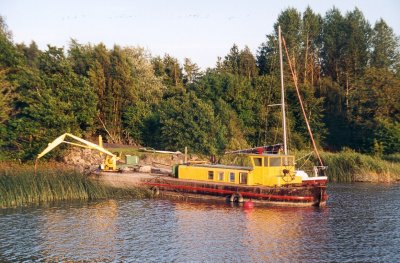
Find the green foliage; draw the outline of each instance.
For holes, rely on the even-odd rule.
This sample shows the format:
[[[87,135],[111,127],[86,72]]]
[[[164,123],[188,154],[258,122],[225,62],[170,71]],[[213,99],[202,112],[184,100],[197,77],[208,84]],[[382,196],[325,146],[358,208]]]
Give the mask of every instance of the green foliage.
[[[383,159],[390,162],[395,163],[400,163],[400,153],[395,153],[397,154],[385,155],[387,156],[382,156],[382,160]]]
[[[247,46],[242,50],[239,50],[238,46],[235,43],[228,53],[218,69],[218,71],[229,73],[246,77],[249,79],[256,77],[258,74],[258,69],[256,63],[256,59]]]
[[[344,54],[342,54],[343,50],[344,43],[346,40],[346,32],[344,31],[345,23],[344,18],[340,12],[337,8],[333,8],[327,12],[323,20],[323,28],[321,36],[323,40],[323,46],[321,50],[322,62],[322,70],[326,75],[331,77],[335,81],[339,82],[341,74],[340,70]]]
[[[301,43],[301,33],[302,21],[300,12],[294,8],[288,8],[283,11],[279,14],[277,21],[274,25],[275,32],[278,32],[278,26],[281,26],[281,30],[286,33],[284,34],[286,43],[291,53],[290,56],[295,55],[296,57],[299,52]]]
[[[189,58],[185,58],[183,67],[185,72],[184,77],[184,83],[189,85],[194,83],[194,82],[198,81],[202,74],[200,69],[197,64],[192,62]]]
[[[317,142],[322,142],[325,137],[327,133],[325,126],[323,122],[324,112],[323,106],[324,98],[318,98],[314,96],[314,91],[311,86],[301,84],[299,88],[309,123],[314,137]],[[289,86],[287,88],[287,99],[289,103],[289,117],[291,117],[291,131],[293,139],[297,139],[292,141],[294,148],[298,149],[302,149],[306,146],[305,142],[310,142],[309,137],[309,133],[307,128],[304,124],[305,122],[304,118],[295,89]]]
[[[278,45],[277,37],[278,36],[274,35],[271,34],[266,36],[267,40],[261,44],[257,52],[257,57],[256,55],[257,60],[256,63],[260,74],[263,75],[276,74],[276,73],[279,69]]]
[[[131,72],[133,79],[133,90],[136,94],[134,99],[127,100],[124,104],[122,116],[123,132],[128,143],[132,143],[141,144],[147,142],[149,134],[156,135],[154,127],[149,127],[157,116],[157,110],[163,94],[164,89],[161,78],[156,76],[152,65],[150,61],[150,55],[140,48],[127,48],[123,50],[126,53],[131,65]]]
[[[25,60],[25,62],[28,66],[33,68],[38,67],[39,58],[42,53],[39,49],[37,45],[34,41],[32,41],[29,46],[25,46],[25,44],[24,43],[20,44],[17,44],[16,47],[21,54],[23,54],[23,56]]]
[[[161,139],[165,148],[171,150],[179,150],[182,152],[186,146],[193,152],[208,154],[216,154],[216,141],[218,130],[218,125],[215,120],[213,109],[210,105],[202,101],[192,92],[184,92],[164,101],[162,107],[160,114],[161,134]]]
[[[394,71],[398,70],[400,65],[399,38],[394,34],[393,29],[389,27],[383,19],[381,19],[375,23],[372,34],[371,44],[373,50],[371,56],[371,66],[378,68],[385,68]]]
[[[344,30],[346,35],[344,45],[343,55],[344,67],[346,77],[346,81],[350,81],[347,78],[356,76],[363,73],[368,63],[369,55],[369,46],[371,34],[371,29],[370,25],[362,13],[357,7],[352,11],[347,13],[345,17],[345,26]]]
[[[323,16],[315,13],[309,7],[302,13],[293,8],[284,9],[279,15],[272,31],[261,44],[255,57],[246,45],[242,50],[235,43],[223,58],[218,58],[217,66],[202,72],[198,66],[187,57],[182,66],[177,59],[167,54],[162,57],[153,57],[141,47],[117,47],[108,48],[103,44],[80,44],[75,40],[71,40],[68,50],[50,46],[44,51],[39,50],[34,41],[29,46],[13,43],[10,32],[0,16],[0,127],[0,140],[1,158],[30,159],[51,140],[65,132],[71,132],[86,137],[101,135],[109,142],[149,146],[162,149],[181,150],[187,145],[192,152],[222,155],[225,151],[282,142],[282,121],[280,107],[271,107],[270,104],[279,104],[281,99],[277,31],[280,24],[290,57],[284,57],[284,79],[286,90],[287,115],[291,148],[308,148],[310,143],[288,65],[289,59],[294,66],[306,112],[318,145],[335,151],[347,147],[362,152],[384,156],[399,153],[400,93],[400,70],[399,39],[381,18],[372,29],[360,10],[356,8],[342,15],[338,9],[332,8]]]
[[[4,70],[0,70],[0,109],[2,109],[0,112],[0,125],[4,123],[8,120],[12,108],[11,107],[11,100],[12,92],[13,88],[12,85],[7,79],[6,71]]]
[[[0,16],[0,68],[15,68],[16,66],[21,64],[22,60],[22,56],[14,45],[12,41],[12,35],[4,21],[3,17]]]
[[[397,95],[400,87],[400,80],[391,71],[384,69],[371,68],[366,70],[366,76],[357,83],[357,87],[350,93],[352,126],[357,128],[357,132],[353,138],[355,143],[362,146],[361,150],[368,152],[374,152],[375,143],[386,145],[383,150],[385,154],[393,153],[400,150],[395,145],[397,145],[398,137],[396,137],[397,131],[397,125],[400,121],[400,96]],[[394,145],[390,146],[389,140],[392,140]]]
[[[38,70],[34,69],[24,68],[18,75],[19,86],[17,89],[18,95],[14,103],[15,116],[8,122],[9,135],[7,147],[17,151],[16,157],[26,159],[30,159],[48,142],[66,131],[80,135],[90,132],[96,110],[96,97],[87,79],[74,73],[68,61],[65,57],[62,49],[49,46],[49,50],[43,53],[39,58],[39,66]]]
[[[110,142],[125,143],[140,143],[144,142],[145,124],[147,118],[151,118],[155,108],[162,96],[163,92],[162,79],[156,76],[148,54],[141,48],[122,48],[115,46],[113,50],[108,51],[104,45],[100,44],[94,47],[93,52],[94,60],[89,66],[88,76],[99,98],[97,107],[98,111],[96,127],[99,133],[103,134]]]
[[[400,142],[400,123],[398,122],[391,122],[387,120],[382,120],[380,121],[379,121],[376,128],[375,137],[375,142],[381,147],[380,152],[386,155],[394,154],[399,152]]]

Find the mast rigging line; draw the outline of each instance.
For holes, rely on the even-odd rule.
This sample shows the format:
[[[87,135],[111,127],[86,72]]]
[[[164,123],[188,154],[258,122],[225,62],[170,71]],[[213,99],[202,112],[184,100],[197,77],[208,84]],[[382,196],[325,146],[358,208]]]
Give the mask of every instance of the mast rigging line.
[[[280,73],[281,87],[281,100],[282,120],[283,135],[284,143],[283,141],[284,150],[284,154],[287,155],[288,154],[287,139],[286,117],[285,114],[285,91],[284,87],[283,68],[282,49],[282,41],[281,28],[279,25],[278,29],[279,45],[280,69]]]
[[[314,150],[321,165],[322,166],[324,166],[316,145],[309,123],[305,110],[304,106],[298,86],[297,75],[293,66],[292,65],[291,61],[286,44],[286,42],[283,36],[281,36],[282,42],[285,48],[285,52],[288,59],[288,61],[293,80],[295,85],[296,91],[299,101],[302,111],[306,124],[313,146]]]

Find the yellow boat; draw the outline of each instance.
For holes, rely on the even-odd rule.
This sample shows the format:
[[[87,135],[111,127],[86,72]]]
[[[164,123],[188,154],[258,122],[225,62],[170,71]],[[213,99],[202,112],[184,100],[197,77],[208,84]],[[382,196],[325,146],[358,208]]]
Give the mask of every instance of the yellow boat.
[[[231,202],[245,202],[250,200],[255,203],[272,205],[297,206],[321,206],[325,205],[327,198],[326,189],[327,177],[318,175],[310,177],[303,171],[299,170],[295,170],[294,156],[265,151],[262,150],[272,148],[276,149],[279,145],[255,148],[257,153],[244,153],[252,149],[242,151],[250,161],[250,166],[242,166],[200,163],[193,163],[189,162],[177,166],[174,173],[175,178],[165,177],[158,177],[151,179],[147,178],[144,184],[152,187],[152,190],[164,192],[171,194],[185,196],[189,198],[206,199],[216,199],[225,200]],[[321,172],[322,170],[317,168],[316,171]]]

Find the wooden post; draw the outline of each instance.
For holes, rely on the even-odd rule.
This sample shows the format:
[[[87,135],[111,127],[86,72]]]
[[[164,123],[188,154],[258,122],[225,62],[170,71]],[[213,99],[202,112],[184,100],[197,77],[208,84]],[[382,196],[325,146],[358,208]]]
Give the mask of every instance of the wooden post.
[[[186,164],[188,162],[187,157],[187,147],[185,147],[185,152],[184,163]]]

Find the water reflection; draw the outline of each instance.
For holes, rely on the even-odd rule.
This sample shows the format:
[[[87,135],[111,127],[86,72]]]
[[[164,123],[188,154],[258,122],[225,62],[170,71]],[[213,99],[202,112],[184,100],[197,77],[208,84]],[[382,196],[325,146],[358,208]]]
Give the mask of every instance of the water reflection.
[[[134,262],[287,262],[380,262],[398,262],[400,257],[397,252],[400,245],[400,212],[398,208],[400,201],[400,186],[370,185],[336,185],[330,188],[330,200],[327,208],[285,208],[273,207],[248,210],[223,204],[193,203],[164,200],[113,200],[90,203],[65,203],[38,207],[0,210],[0,261],[45,261]]]
[[[218,254],[223,261],[248,261],[259,262],[284,261],[288,262],[318,260],[322,248],[327,246],[329,235],[327,229],[329,209],[323,208],[258,208],[251,210],[245,210],[240,207],[232,208],[227,205],[211,205],[195,203],[175,203],[175,213],[178,220],[176,232],[177,240],[181,241],[180,250],[183,256],[190,254],[194,261],[213,261]]]
[[[110,200],[88,205],[85,210],[80,207],[73,207],[69,210],[61,210],[58,208],[48,209],[43,211],[41,223],[38,227],[40,228],[40,237],[42,241],[41,248],[43,255],[46,259],[51,261],[68,260],[77,260],[81,259],[91,261],[105,261],[116,257],[118,252],[118,241],[115,236],[118,231],[116,221],[118,217],[118,203],[114,200]]]

